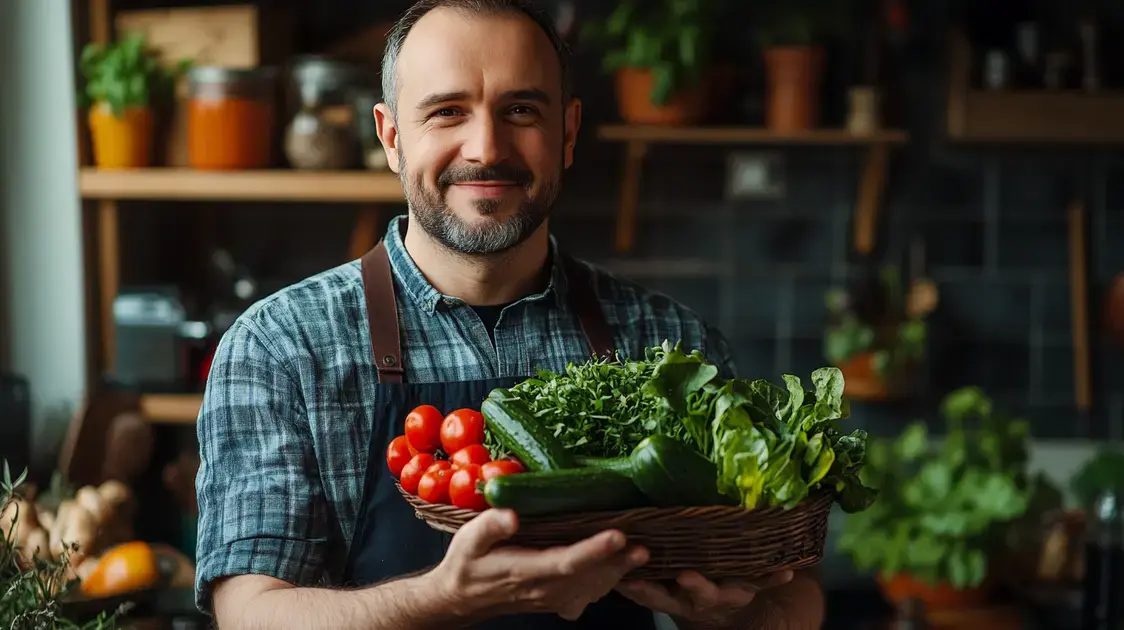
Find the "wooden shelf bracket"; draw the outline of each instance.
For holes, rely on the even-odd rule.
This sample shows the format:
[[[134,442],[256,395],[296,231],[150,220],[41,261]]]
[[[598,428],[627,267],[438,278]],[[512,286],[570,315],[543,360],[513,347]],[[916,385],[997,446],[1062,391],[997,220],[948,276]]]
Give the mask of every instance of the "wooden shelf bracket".
[[[884,143],[878,143],[870,146],[867,151],[867,156],[860,178],[853,225],[855,251],[862,255],[869,255],[875,247],[875,229],[885,186],[890,147]]]
[[[640,183],[643,163],[648,147],[648,143],[641,140],[633,140],[626,143],[626,155],[623,173],[616,229],[616,250],[620,253],[629,253],[635,245],[638,209],[640,193]]]

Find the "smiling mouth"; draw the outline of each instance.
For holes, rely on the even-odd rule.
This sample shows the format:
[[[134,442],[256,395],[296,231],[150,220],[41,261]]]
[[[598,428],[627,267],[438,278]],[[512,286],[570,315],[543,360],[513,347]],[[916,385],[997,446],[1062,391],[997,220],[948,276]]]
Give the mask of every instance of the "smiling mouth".
[[[455,186],[471,192],[477,196],[486,197],[500,197],[515,189],[522,187],[514,182],[506,181],[473,181],[454,184]]]

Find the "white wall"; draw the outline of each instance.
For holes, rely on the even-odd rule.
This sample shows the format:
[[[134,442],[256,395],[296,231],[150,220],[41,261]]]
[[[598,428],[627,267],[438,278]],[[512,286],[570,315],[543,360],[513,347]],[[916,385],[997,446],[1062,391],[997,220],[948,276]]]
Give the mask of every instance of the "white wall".
[[[30,378],[33,400],[33,450],[38,454],[52,450],[85,392],[84,303],[80,209],[76,177],[76,107],[69,2],[61,0],[0,0],[0,277],[0,290],[7,294],[0,299],[0,337],[7,337],[7,366],[1,366]]]

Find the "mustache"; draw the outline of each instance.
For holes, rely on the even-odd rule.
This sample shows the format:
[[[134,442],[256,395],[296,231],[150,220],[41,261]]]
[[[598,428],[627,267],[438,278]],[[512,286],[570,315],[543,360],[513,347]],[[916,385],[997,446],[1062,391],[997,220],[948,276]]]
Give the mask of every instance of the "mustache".
[[[533,180],[533,175],[529,170],[510,164],[499,164],[492,166],[459,166],[451,167],[442,172],[437,181],[438,185],[444,188],[459,183],[477,181],[510,181],[522,186],[528,186]]]

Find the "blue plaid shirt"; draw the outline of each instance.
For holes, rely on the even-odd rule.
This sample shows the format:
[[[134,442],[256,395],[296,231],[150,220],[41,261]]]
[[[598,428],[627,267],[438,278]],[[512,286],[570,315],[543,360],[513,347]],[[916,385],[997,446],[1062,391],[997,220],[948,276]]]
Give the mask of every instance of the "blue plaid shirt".
[[[354,260],[286,288],[250,307],[223,337],[213,362],[197,426],[202,461],[196,480],[199,509],[196,584],[197,602],[202,611],[209,610],[209,583],[217,577],[247,573],[272,576],[297,585],[338,583],[360,506],[372,427],[377,412],[367,395],[378,383],[372,358],[360,263]],[[461,300],[443,295],[430,285],[405,250],[400,230],[404,216],[392,221],[385,239],[395,281],[406,382],[445,382],[532,375],[540,368],[561,371],[568,363],[585,361],[590,354],[575,314],[569,309],[563,265],[554,263],[548,288],[506,307],[494,331],[495,347],[477,314]],[[636,356],[667,339],[699,349],[732,376],[734,369],[727,341],[690,310],[668,298],[594,268],[596,292],[621,355]],[[558,261],[556,242],[552,238],[553,261]]]

